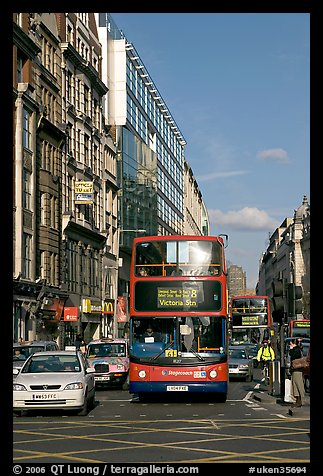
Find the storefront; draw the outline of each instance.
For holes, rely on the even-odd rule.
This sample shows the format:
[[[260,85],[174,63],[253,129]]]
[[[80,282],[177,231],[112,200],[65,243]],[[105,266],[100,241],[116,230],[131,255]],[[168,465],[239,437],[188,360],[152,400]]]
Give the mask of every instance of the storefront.
[[[88,298],[84,298],[81,305],[82,313],[81,317],[83,332],[83,336],[86,343],[93,339],[98,339],[101,337],[102,317],[102,305],[101,301],[97,300],[93,300]]]

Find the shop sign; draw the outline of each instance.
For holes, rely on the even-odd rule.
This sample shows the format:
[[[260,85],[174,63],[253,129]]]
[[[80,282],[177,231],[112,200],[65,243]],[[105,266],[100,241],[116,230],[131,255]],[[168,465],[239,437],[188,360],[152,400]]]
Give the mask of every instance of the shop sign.
[[[60,320],[63,310],[65,301],[61,299],[57,298],[51,298],[45,297],[42,304],[41,308],[43,312],[44,317],[48,317],[51,318],[55,320]]]
[[[78,321],[78,307],[74,306],[72,307],[64,307],[64,321],[72,322],[73,321]]]
[[[64,307],[64,303],[65,301],[61,299],[59,299],[57,305],[55,315],[55,320],[60,320]]]
[[[93,302],[89,299],[83,299],[82,302],[82,312],[85,313],[102,313],[102,307],[100,302],[99,301]]]
[[[102,313],[105,314],[114,314],[114,300],[105,300],[103,303],[102,309]]]
[[[126,313],[127,307],[127,300],[125,296],[118,296],[117,309],[117,322],[126,322],[127,320],[127,311]]]

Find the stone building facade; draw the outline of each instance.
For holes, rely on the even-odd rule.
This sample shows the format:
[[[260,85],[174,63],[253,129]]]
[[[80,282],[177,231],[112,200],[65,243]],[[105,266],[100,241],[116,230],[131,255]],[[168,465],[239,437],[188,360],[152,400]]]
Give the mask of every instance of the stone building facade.
[[[268,246],[261,259],[259,269],[259,278],[256,291],[258,295],[266,295],[273,296],[272,284],[274,280],[281,279],[285,280],[286,284],[291,283],[302,287],[303,297],[302,296],[303,308],[303,313],[297,317],[310,318],[310,207],[306,196],[304,195],[302,203],[294,212],[293,218],[286,218],[270,237]]]
[[[104,40],[100,37],[99,14],[89,13],[13,13],[13,97],[14,145],[13,149],[14,191],[13,216],[13,341],[56,338],[61,346],[74,341],[78,332],[88,339],[119,332],[117,321],[117,299],[124,293],[129,275],[129,252],[135,229],[142,228],[148,234],[171,234],[176,233],[209,234],[207,210],[193,173],[185,159],[185,141],[174,119],[132,45],[125,38]],[[124,91],[117,90],[115,80],[124,78]],[[144,96],[138,97],[139,85]],[[149,100],[144,108],[143,97]]]
[[[240,295],[246,295],[246,273],[242,267],[235,265],[231,264],[228,268],[228,289],[229,297]]]

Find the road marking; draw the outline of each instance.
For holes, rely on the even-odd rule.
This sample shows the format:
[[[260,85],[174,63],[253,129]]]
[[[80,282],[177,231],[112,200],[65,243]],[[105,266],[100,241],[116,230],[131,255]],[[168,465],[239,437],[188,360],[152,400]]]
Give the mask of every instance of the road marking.
[[[135,400],[131,399],[113,399],[102,397],[104,398],[99,398],[99,403],[100,401],[117,402],[131,402]]]
[[[219,425],[217,424],[212,420],[210,420],[212,425],[217,429],[220,429]]]

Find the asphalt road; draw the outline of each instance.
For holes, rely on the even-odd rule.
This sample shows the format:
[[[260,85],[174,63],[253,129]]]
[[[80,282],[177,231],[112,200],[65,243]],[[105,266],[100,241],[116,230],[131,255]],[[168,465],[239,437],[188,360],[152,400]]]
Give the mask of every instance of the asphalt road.
[[[297,468],[304,467],[310,460],[310,424],[309,411],[289,412],[290,407],[277,404],[276,398],[268,397],[267,389],[262,387],[258,368],[253,382],[231,382],[227,403],[215,403],[211,396],[194,397],[187,395],[176,397],[163,394],[144,403],[139,402],[136,396],[121,390],[98,390],[96,394],[96,406],[86,417],[52,412],[35,413],[13,418],[13,460],[15,464],[24,463],[40,465],[44,463],[65,464],[69,463],[96,464],[156,463],[163,464],[178,463],[187,465],[209,463],[239,463],[275,465],[282,464]],[[299,469],[290,472],[303,474]]]

